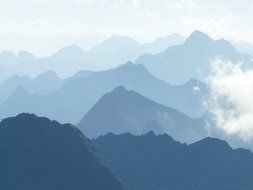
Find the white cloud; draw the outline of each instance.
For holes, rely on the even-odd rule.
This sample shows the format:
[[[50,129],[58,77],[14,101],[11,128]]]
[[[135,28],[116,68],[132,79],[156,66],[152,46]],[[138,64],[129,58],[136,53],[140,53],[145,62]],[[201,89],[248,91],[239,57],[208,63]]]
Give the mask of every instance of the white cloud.
[[[212,63],[213,73],[208,79],[208,83],[210,86],[211,93],[210,96],[210,100],[208,104],[210,111],[214,114],[216,121],[217,127],[223,130],[229,135],[237,135],[246,141],[253,139],[253,69],[242,69],[245,65],[242,63],[237,64],[233,64],[225,61],[218,60]]]

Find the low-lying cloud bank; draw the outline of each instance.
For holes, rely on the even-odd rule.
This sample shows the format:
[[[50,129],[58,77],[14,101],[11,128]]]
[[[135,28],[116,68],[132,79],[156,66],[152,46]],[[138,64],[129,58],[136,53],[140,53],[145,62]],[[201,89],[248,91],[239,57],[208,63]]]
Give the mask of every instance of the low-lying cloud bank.
[[[228,61],[216,60],[211,64],[212,68],[212,74],[208,77],[207,81],[210,88],[210,98],[207,104],[210,111],[213,115],[215,119],[216,126],[224,131],[227,135],[237,135],[245,141],[249,141],[253,139],[253,70],[246,67],[244,63],[234,64]]]

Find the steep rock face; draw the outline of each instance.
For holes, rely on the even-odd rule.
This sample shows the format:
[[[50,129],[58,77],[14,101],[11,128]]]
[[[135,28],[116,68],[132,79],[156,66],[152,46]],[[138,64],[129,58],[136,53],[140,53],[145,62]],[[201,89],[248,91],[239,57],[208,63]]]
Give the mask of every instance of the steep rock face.
[[[15,117],[3,120],[0,124],[0,188],[8,190],[41,190],[57,190],[55,189],[68,190],[73,189],[77,190],[90,189],[98,190],[105,189],[122,190],[127,188],[122,183],[99,158],[88,140],[78,129],[71,125],[67,124],[62,125],[55,121],[51,121],[46,118],[41,118],[34,115],[26,114],[21,114]]]
[[[128,133],[120,135],[109,134],[100,137],[92,142],[102,157],[115,172],[130,186],[138,190],[170,189],[179,190],[206,190],[245,189],[249,190],[253,188],[253,154],[249,150],[241,149],[233,149],[224,141],[209,137],[195,143],[189,145],[183,144],[173,140],[169,135],[161,135],[157,136],[152,132],[142,136],[135,136]]]
[[[205,131],[204,124],[199,120],[193,119],[175,109],[170,108],[159,104],[147,98],[132,90],[128,90],[122,86],[120,86],[115,88],[112,92],[105,94],[91,109],[83,118],[77,126],[84,132],[84,134],[91,138],[97,137],[111,132],[115,134],[129,133],[139,135],[144,134],[151,130],[158,134],[166,133],[183,142],[193,142],[201,139],[207,136],[207,132]]]

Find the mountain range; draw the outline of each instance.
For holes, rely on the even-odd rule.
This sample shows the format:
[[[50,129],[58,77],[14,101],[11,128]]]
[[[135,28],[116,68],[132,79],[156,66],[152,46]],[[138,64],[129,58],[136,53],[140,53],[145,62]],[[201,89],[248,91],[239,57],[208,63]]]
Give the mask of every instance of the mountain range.
[[[29,75],[33,77],[46,71],[51,70],[55,71],[61,77],[68,77],[80,70],[103,70],[124,64],[128,61],[133,61],[137,64],[142,64],[153,74],[157,77],[166,81],[172,84],[181,84],[193,78],[204,81],[211,71],[210,62],[218,58],[229,60],[235,63],[239,61],[243,61],[252,65],[252,58],[249,54],[240,53],[230,42],[223,39],[215,40],[211,39],[208,35],[199,31],[194,31],[187,39],[177,34],[173,34],[163,38],[159,38],[149,43],[141,44],[134,40],[126,36],[114,35],[90,49],[85,51],[76,45],[70,45],[62,48],[52,55],[47,57],[40,58],[36,58],[28,52],[22,51],[17,55],[8,51],[0,53],[0,64],[4,73],[10,73],[0,76],[0,82],[12,75],[17,74]]]
[[[199,31],[194,31],[187,39],[177,34],[170,35],[163,38],[159,38],[154,41],[149,43],[141,44],[134,40],[126,36],[114,35],[90,49],[85,51],[76,45],[70,45],[62,48],[52,55],[47,57],[36,58],[28,52],[22,51],[17,56],[11,52],[2,52],[0,55],[0,64],[4,70],[8,69],[10,74],[1,75],[0,82],[8,77],[12,74],[21,74],[33,77],[46,71],[50,70],[54,71],[61,77],[66,78],[81,70],[104,70],[124,64],[129,61],[135,62],[135,64],[142,64],[153,74],[158,78],[173,84],[182,84],[193,78],[203,81],[209,76],[211,69],[210,63],[218,58],[231,61],[234,63],[241,61],[245,62],[252,66],[252,57],[247,54],[239,52],[230,42],[223,39],[216,40],[212,39],[206,34]]]
[[[205,84],[195,80],[191,80],[185,84],[180,86],[173,86],[156,78],[151,74],[141,65],[135,65],[132,63],[128,63],[117,68],[99,72],[95,72],[90,75],[72,80],[68,80],[61,88],[51,93],[45,95],[29,94],[25,88],[20,87],[14,91],[10,97],[0,105],[0,112],[1,118],[16,115],[23,112],[29,112],[48,117],[63,122],[78,123],[81,119],[98,100],[106,93],[111,91],[118,86],[122,85],[128,89],[134,90],[148,98],[166,106],[174,108],[193,117],[200,117],[205,111],[203,103],[208,93],[208,89]]]
[[[133,61],[141,55],[145,53],[156,53],[164,50],[169,46],[183,43],[184,39],[181,35],[173,34],[168,36],[154,40],[153,42],[142,44],[131,38],[126,36],[114,35],[103,41],[92,48],[87,50],[82,50],[79,46],[74,44],[63,47],[51,56],[38,58],[34,57],[31,53],[24,51],[19,52],[17,56],[13,52],[7,51],[0,53],[0,65],[4,65],[6,69],[12,70],[11,74],[6,76],[1,76],[0,82],[12,75],[18,74],[27,75],[33,77],[49,70],[54,70],[60,77],[68,77],[81,70],[102,70],[115,67],[125,63],[128,61]]]
[[[20,86],[24,87],[29,93],[33,94],[44,95],[54,91],[60,88],[64,84],[64,80],[62,80],[57,76],[55,72],[51,71],[50,71],[43,73],[34,78],[32,78],[26,75],[15,75],[7,79],[1,83],[0,84],[0,104],[10,97],[17,87]]]
[[[68,124],[62,125],[55,121],[50,121],[49,119],[40,117],[30,114],[21,114],[17,116],[5,119],[0,122],[0,155],[0,188],[8,190],[54,190],[58,189],[65,190],[81,190],[85,189],[100,190],[104,189],[119,190],[126,190],[127,188],[115,174],[108,168],[95,151],[90,142],[76,127]]]
[[[27,51],[20,51],[16,53],[9,51],[0,51],[0,190],[148,190],[253,190],[253,140],[250,135],[249,118],[246,111],[251,112],[250,105],[240,105],[244,96],[237,96],[236,91],[248,95],[250,84],[244,81],[246,76],[250,83],[249,73],[253,67],[253,58],[252,45],[246,42],[238,42],[212,38],[201,31],[195,31],[186,38],[178,34],[161,37],[147,43],[141,43],[127,36],[114,35],[100,42],[103,33],[91,36],[87,34],[107,28],[103,35],[123,29],[103,26],[94,29],[74,24],[65,29],[81,28],[81,33],[85,28],[87,37],[79,38],[58,34],[59,38],[53,35],[46,39],[63,38],[57,44],[50,47],[43,52],[43,40],[35,42],[35,37],[22,42],[14,35],[6,36],[5,44],[14,49],[13,44],[32,43],[35,51],[41,49],[40,55],[57,47],[62,47],[49,56],[37,57]],[[229,87],[221,88],[231,81],[242,85],[242,89],[231,91]],[[232,65],[217,69],[213,63],[218,60]],[[220,126],[228,118],[232,118],[236,121],[229,125]],[[140,37],[139,31],[128,31]],[[240,130],[235,124],[242,124]],[[234,72],[233,64],[238,66]],[[224,113],[220,109],[226,109]],[[245,136],[246,130],[249,134]]]
[[[193,119],[186,115],[176,110],[159,104],[146,98],[133,90],[129,91],[122,86],[119,86],[112,91],[104,95],[89,111],[83,118],[77,127],[82,130],[85,135],[90,138],[96,138],[101,135],[104,135],[108,133],[121,134],[128,132],[132,134],[139,135],[145,134],[149,131],[153,131],[157,134],[162,134],[166,133],[171,135],[174,138],[183,142],[194,142],[207,136],[207,132],[201,119]]]
[[[144,135],[135,135],[128,133],[117,135],[110,133],[98,137],[90,141],[75,126],[68,124],[61,124],[43,117],[39,117],[33,114],[22,113],[14,117],[3,119],[0,123],[0,167],[0,189],[17,190],[15,189],[26,190],[40,189],[47,190],[59,189],[66,190],[73,189],[78,190],[84,189],[105,190],[109,189],[114,190],[126,190],[130,188],[137,190],[171,189],[178,190],[214,190],[251,190],[253,187],[252,176],[253,178],[253,153],[246,149],[233,149],[224,141],[219,139],[208,137],[190,144],[181,143],[166,134],[157,135],[153,132],[149,132]]]
[[[215,40],[211,39],[208,35],[199,31],[195,31],[188,37],[182,45],[178,45],[169,47],[164,51],[154,55],[152,54],[146,54],[138,58],[135,63],[138,64],[142,64],[153,74],[157,77],[163,80],[173,84],[181,84],[190,79],[193,78],[204,81],[211,73],[211,62],[218,58],[231,61],[231,62],[236,63],[243,61],[250,64],[252,67],[252,57],[246,54],[243,54],[239,52],[233,47],[231,43],[223,39]]]
[[[14,64],[19,64],[27,62],[31,62],[35,60],[36,58],[35,56],[30,53],[26,51],[19,51],[16,56],[16,54],[10,51],[4,51],[0,52],[0,65],[5,64],[3,65]]]
[[[86,71],[84,70],[78,72],[72,76],[68,78],[62,79],[57,76],[56,72],[52,71],[47,71],[33,78],[27,75],[15,75],[8,78],[1,83],[0,84],[0,104],[2,103],[12,95],[16,88],[20,86],[24,88],[27,92],[31,94],[44,95],[51,93],[57,90],[63,86],[67,81],[77,79],[91,75],[94,72],[90,71]]]
[[[244,149],[233,149],[224,141],[209,137],[189,145],[180,143],[174,140],[169,135],[160,135],[156,136],[153,131],[141,136],[135,136],[129,133],[119,135],[115,135],[111,133],[100,137],[92,141],[98,152],[106,162],[124,182],[134,189],[139,190],[169,189],[178,190],[249,190],[253,188],[253,155],[251,151]]]

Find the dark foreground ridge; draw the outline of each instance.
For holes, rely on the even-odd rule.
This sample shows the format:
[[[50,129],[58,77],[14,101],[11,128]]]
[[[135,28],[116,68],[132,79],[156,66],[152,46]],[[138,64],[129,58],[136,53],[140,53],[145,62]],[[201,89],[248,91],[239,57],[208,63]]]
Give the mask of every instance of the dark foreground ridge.
[[[138,190],[233,190],[253,190],[253,154],[249,150],[241,149],[233,149],[224,141],[213,138],[207,138],[189,145],[180,143],[173,140],[169,135],[162,135],[156,136],[152,131],[145,135],[139,136],[135,136],[128,133],[120,135],[115,135],[111,133],[94,140],[93,143],[102,157],[115,172],[131,187]]]
[[[67,124],[62,125],[55,121],[29,114],[21,114],[15,117],[5,119],[0,124],[0,190],[85,190],[125,190],[126,188],[123,184],[98,157],[96,153],[93,149],[88,139],[74,126]]]

